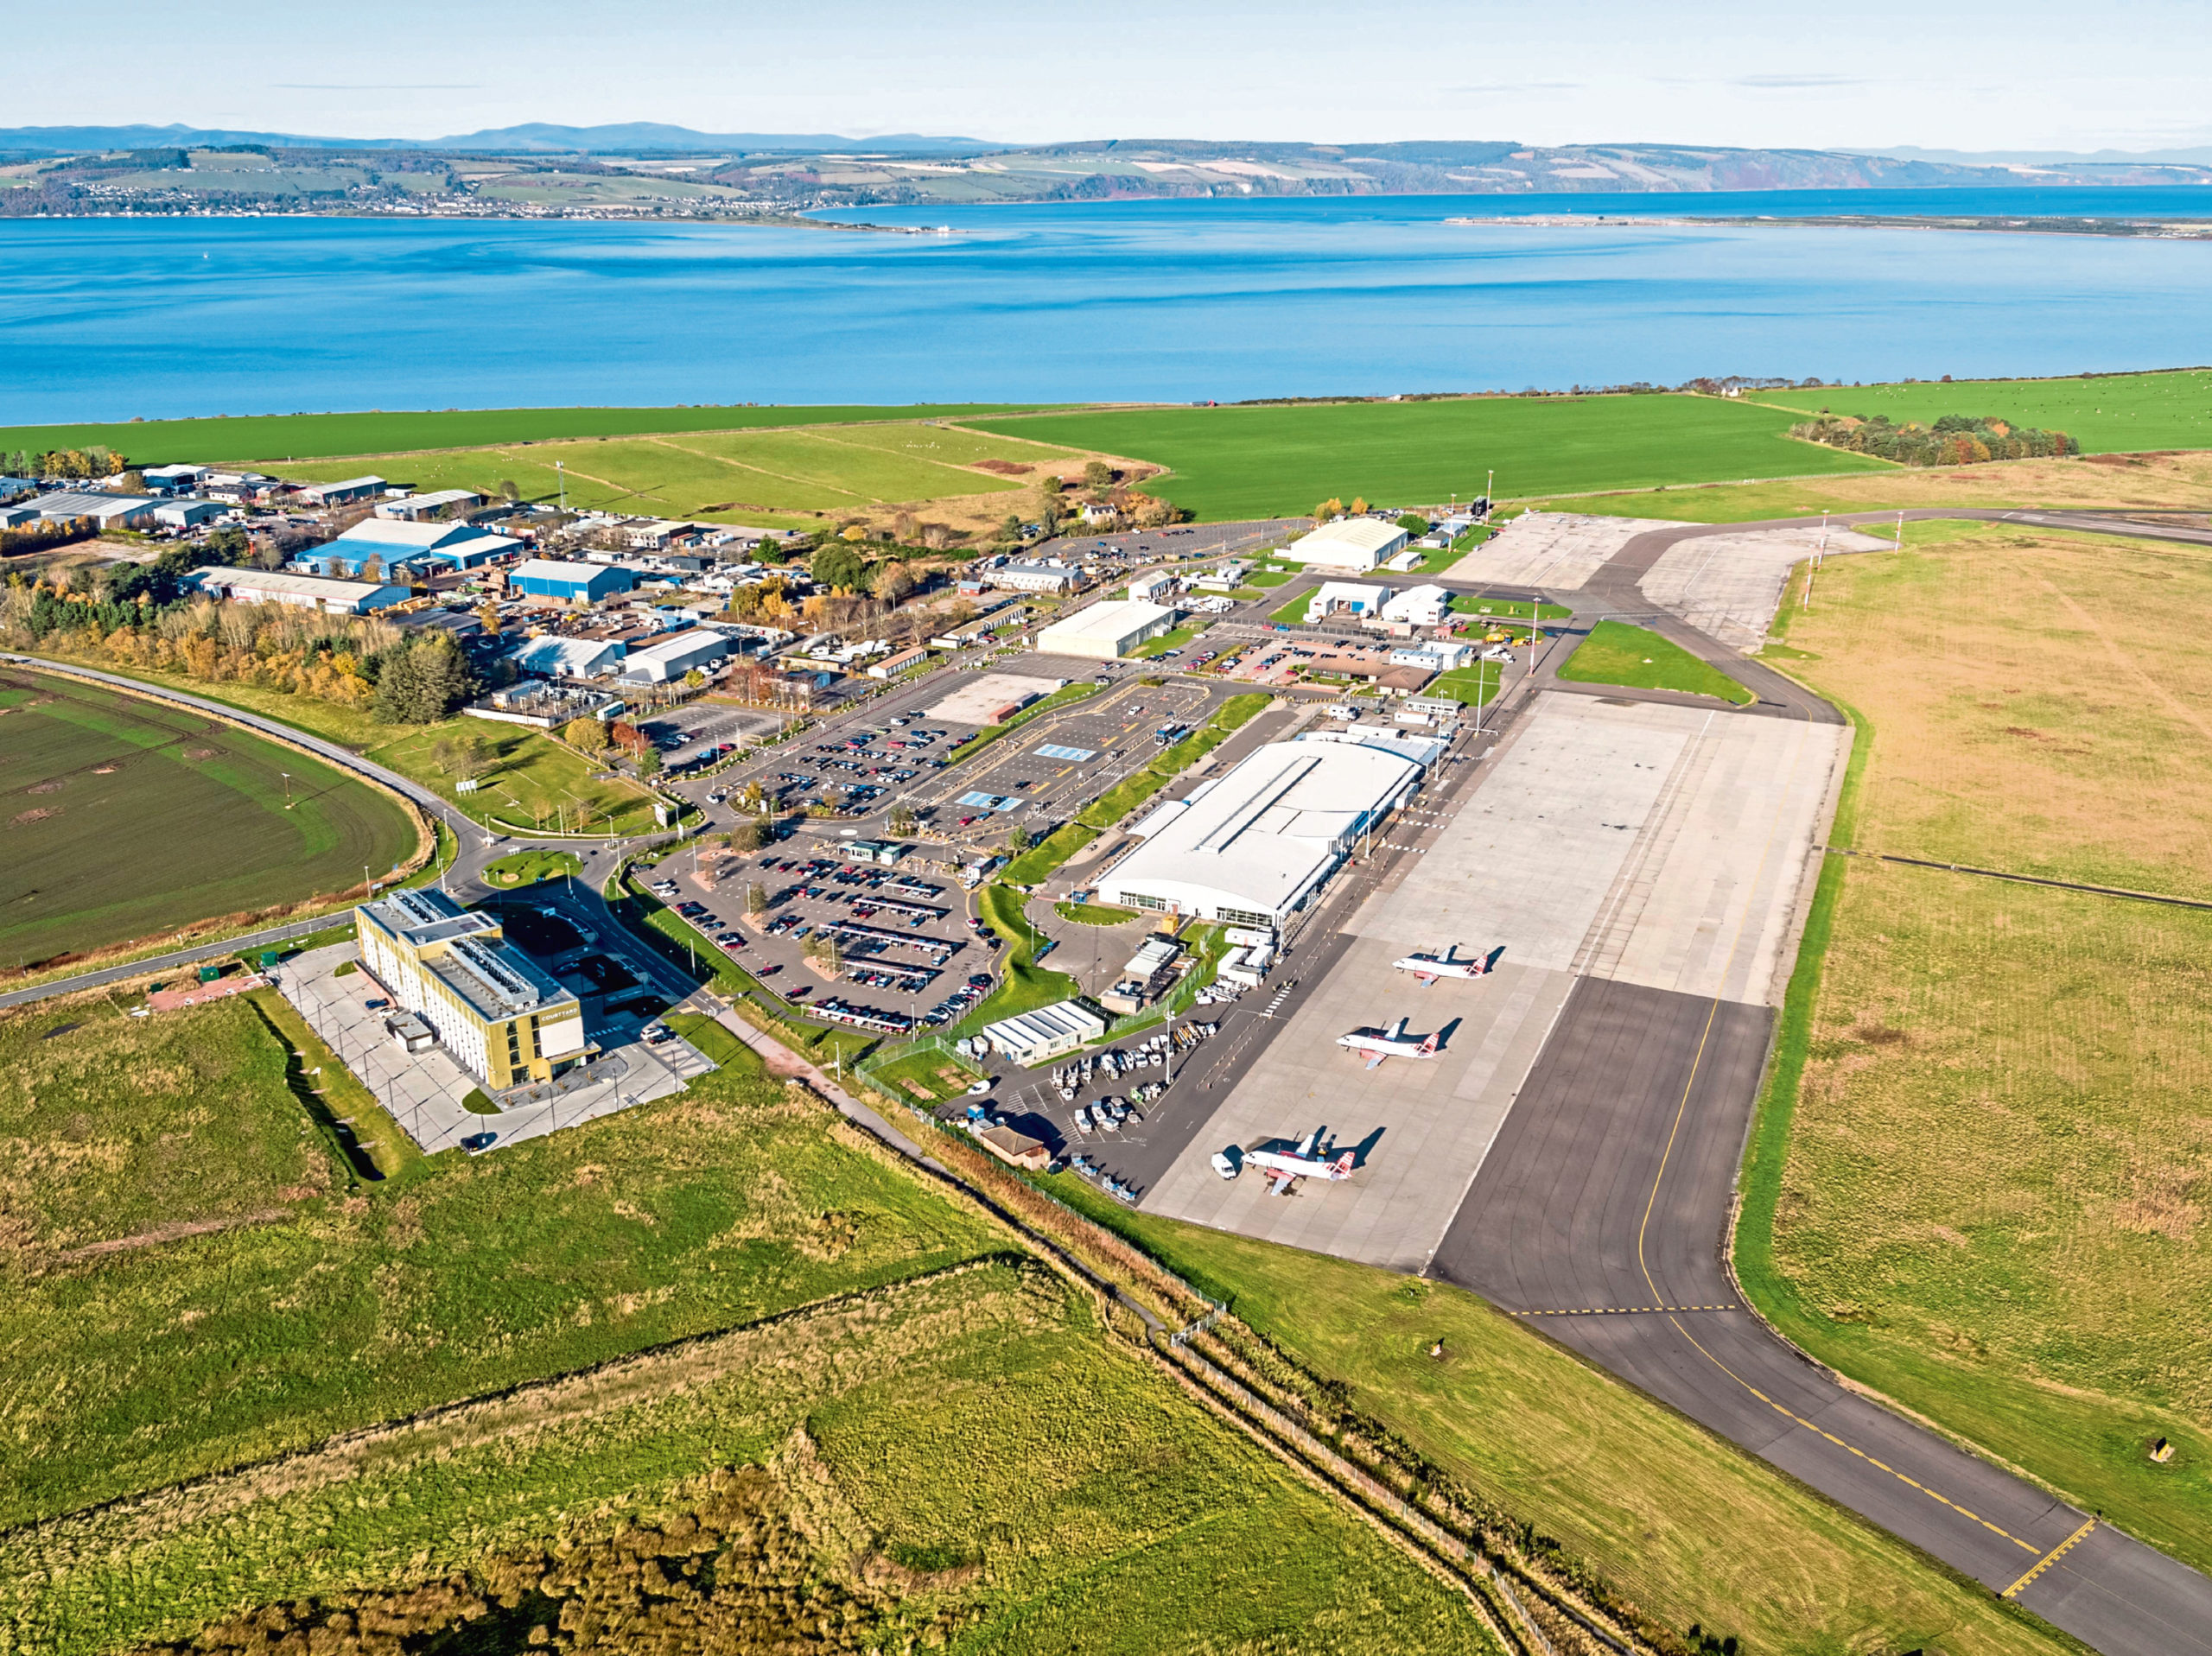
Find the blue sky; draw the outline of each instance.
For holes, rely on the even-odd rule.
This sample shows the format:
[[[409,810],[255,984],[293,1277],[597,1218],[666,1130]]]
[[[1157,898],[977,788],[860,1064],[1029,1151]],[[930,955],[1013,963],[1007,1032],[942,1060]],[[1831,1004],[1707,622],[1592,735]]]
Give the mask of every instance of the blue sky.
[[[146,122],[421,139],[534,120],[576,124],[652,119],[718,131],[954,132],[1012,143],[1087,137],[1172,136],[1306,139],[1509,138],[1538,143],[1632,140],[1750,145],[2139,149],[2212,143],[2212,6],[2201,0],[2018,0],[1973,9],[1887,0],[1814,7],[1783,0],[1122,0],[1122,3],[813,0],[804,5],[670,0],[629,7],[595,0],[410,0],[342,7],[295,0],[106,0],[95,29],[24,29],[11,39],[6,122],[27,125]]]

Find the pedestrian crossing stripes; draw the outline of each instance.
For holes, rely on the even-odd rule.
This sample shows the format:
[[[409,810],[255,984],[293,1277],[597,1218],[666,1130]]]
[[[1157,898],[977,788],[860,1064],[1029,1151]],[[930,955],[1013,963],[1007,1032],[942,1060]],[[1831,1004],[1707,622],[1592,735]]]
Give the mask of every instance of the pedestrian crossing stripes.
[[[1085,763],[1095,757],[1096,751],[1055,744],[1048,744],[1039,746],[1034,752],[1039,757],[1053,759]]]

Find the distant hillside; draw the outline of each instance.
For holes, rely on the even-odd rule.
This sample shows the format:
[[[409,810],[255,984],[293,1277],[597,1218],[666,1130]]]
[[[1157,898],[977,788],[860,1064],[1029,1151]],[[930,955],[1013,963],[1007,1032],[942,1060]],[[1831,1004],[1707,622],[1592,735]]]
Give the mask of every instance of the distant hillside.
[[[0,174],[0,217],[254,210],[365,214],[435,212],[484,217],[755,218],[833,207],[1252,195],[1709,194],[1715,192],[2212,184],[2212,163],[2104,158],[1980,164],[1922,155],[1635,143],[1538,147],[1497,140],[1353,143],[1132,139],[1004,147],[957,136],[715,134],[652,123],[586,127],[530,124],[435,141],[350,140],[153,126],[0,129],[0,150],[47,158]]]
[[[62,155],[103,150],[133,150],[252,144],[293,149],[461,151],[477,154],[561,153],[719,153],[766,150],[812,153],[828,150],[888,149],[905,155],[983,153],[998,146],[971,138],[901,134],[868,138],[831,134],[710,134],[651,122],[587,127],[532,124],[429,140],[342,137],[154,125],[0,128],[0,151],[40,155]]]

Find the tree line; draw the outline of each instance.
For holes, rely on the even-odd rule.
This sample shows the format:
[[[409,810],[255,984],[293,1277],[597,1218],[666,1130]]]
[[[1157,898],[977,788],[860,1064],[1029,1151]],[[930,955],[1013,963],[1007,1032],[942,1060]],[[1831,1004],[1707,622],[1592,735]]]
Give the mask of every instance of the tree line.
[[[149,565],[73,571],[67,579],[30,580],[15,574],[0,593],[0,636],[10,647],[93,659],[123,669],[171,673],[207,685],[235,682],[369,711],[380,723],[426,724],[447,718],[478,691],[478,677],[455,640],[441,631],[412,635],[388,622],[273,604],[228,604],[181,585],[179,562],[196,567],[216,560],[178,551]]]
[[[122,452],[96,445],[86,448],[38,451],[18,449],[0,454],[0,473],[24,478],[78,480],[105,478],[129,470],[129,460]]]
[[[1825,415],[1790,428],[1790,436],[1912,466],[1961,466],[1993,460],[2074,456],[2081,453],[2079,442],[2064,433],[2012,425],[1999,418],[1945,415],[1928,427],[1914,422],[1895,424],[1885,415],[1866,419]]]

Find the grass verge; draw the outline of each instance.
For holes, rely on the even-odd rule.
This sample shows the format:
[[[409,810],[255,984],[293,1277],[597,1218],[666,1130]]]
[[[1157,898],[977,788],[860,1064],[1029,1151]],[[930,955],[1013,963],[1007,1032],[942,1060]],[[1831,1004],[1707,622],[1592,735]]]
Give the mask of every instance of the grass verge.
[[[1064,1200],[1131,1240],[1204,1292],[1221,1299],[1295,1361],[1335,1383],[1336,1407],[1370,1421],[1527,1523],[1538,1551],[1554,1538],[1643,1608],[1680,1629],[1692,1623],[1741,1639],[1749,1651],[1819,1656],[1920,1648],[1956,1656],[2074,1652],[2073,1643],[1690,1422],[1628,1389],[1471,1294],[1441,1285],[1121,1209],[1070,1174],[1041,1182]]]
[[[1034,885],[1050,876],[1073,855],[1098,837],[1099,830],[1077,823],[1067,823],[1058,828],[1009,863],[1001,872],[1007,884],[1019,885]]]
[[[1748,705],[1756,699],[1752,692],[1711,665],[1650,630],[1611,620],[1599,622],[1558,669],[1559,677],[1580,682],[1672,690],[1715,698],[1738,705]]]

